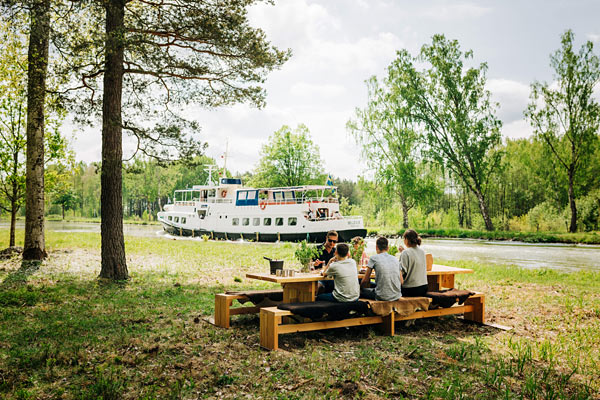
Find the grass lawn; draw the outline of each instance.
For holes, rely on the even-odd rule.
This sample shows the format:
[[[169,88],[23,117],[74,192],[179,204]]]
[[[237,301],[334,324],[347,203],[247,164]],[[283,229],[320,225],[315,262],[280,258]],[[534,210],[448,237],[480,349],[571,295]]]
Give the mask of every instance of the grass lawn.
[[[458,287],[486,292],[486,320],[515,328],[510,332],[466,323],[454,316],[417,321],[409,328],[399,322],[396,337],[381,337],[376,328],[364,327],[285,335],[280,338],[281,351],[269,352],[259,349],[258,316],[235,316],[232,330],[221,330],[202,320],[213,313],[214,294],[228,288],[268,288],[269,284],[243,278],[248,271],[268,271],[268,264],[261,256],[279,257],[293,264],[293,245],[215,242],[126,237],[130,281],[123,285],[103,284],[96,279],[100,266],[100,236],[93,233],[47,233],[49,259],[37,269],[22,270],[19,259],[0,260],[0,399],[80,399],[315,398],[548,399],[600,399],[600,274],[587,272],[564,273],[461,262],[447,264],[472,268],[476,273],[456,276]],[[0,250],[8,245],[8,230],[0,230]]]

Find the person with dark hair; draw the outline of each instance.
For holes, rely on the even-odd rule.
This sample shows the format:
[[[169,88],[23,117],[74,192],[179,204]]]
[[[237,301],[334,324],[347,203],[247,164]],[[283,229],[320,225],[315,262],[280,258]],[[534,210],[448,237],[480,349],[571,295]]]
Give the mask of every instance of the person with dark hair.
[[[370,257],[367,265],[367,269],[360,285],[362,287],[360,295],[364,298],[376,300],[393,301],[399,299],[402,295],[401,287],[402,279],[399,263],[397,258],[388,253],[388,240],[384,237],[379,237],[376,242],[376,254]],[[375,288],[366,287],[370,284],[371,275],[373,270],[375,271],[375,278],[376,284]]]
[[[400,264],[404,280],[402,287],[402,292],[404,297],[416,297],[425,296],[428,290],[426,259],[425,252],[419,247],[421,244],[421,238],[415,230],[409,229],[404,232],[403,238],[406,248],[400,254]]]
[[[315,264],[315,269],[319,269],[328,264],[331,259],[334,255],[335,251],[335,246],[338,241],[338,233],[334,230],[332,230],[327,233],[325,242],[317,247],[317,249],[320,252],[318,257],[314,260]]]
[[[329,293],[324,293],[317,296],[316,301],[349,302],[357,301],[360,294],[360,287],[358,282],[358,278],[356,262],[349,256],[349,245],[342,243],[336,246],[335,256],[323,270],[321,275],[335,278],[333,281],[334,286],[333,291]]]
[[[322,245],[317,246],[317,250],[319,250],[319,255],[314,261],[314,269],[320,269],[326,266],[331,260],[334,256],[335,252],[335,247],[338,241],[338,233],[334,230],[330,230],[326,236],[326,240]],[[318,288],[318,293],[328,293],[333,291],[333,281],[327,280],[322,280],[324,281],[319,281]]]

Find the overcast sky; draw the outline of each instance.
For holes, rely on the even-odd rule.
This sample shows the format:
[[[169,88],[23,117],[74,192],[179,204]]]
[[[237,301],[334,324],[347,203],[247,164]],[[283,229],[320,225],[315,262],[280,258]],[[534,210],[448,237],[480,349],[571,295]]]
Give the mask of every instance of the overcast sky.
[[[531,130],[521,115],[528,101],[530,83],[535,80],[550,81],[552,77],[548,56],[560,46],[560,35],[568,28],[574,30],[577,48],[586,40],[594,40],[597,54],[600,48],[600,1],[467,1],[305,0],[276,0],[275,5],[260,5],[250,9],[250,18],[254,26],[261,27],[275,46],[292,49],[293,56],[281,69],[270,74],[265,86],[268,93],[266,107],[260,110],[243,105],[207,111],[199,108],[192,112],[203,127],[197,138],[208,143],[208,155],[219,159],[224,150],[226,138],[229,138],[228,169],[241,172],[253,169],[257,164],[261,147],[272,133],[283,125],[306,124],[320,149],[326,172],[339,177],[354,179],[365,172],[357,147],[345,129],[346,122],[353,116],[355,108],[366,105],[366,89],[364,80],[373,75],[382,76],[398,50],[404,48],[414,54],[438,32],[459,41],[463,50],[473,49],[475,62],[488,62],[488,86],[501,107],[497,115],[503,122],[503,136],[513,138],[531,136]],[[76,135],[74,146],[77,158],[88,162],[100,160],[100,127]],[[125,151],[132,146],[126,142]]]

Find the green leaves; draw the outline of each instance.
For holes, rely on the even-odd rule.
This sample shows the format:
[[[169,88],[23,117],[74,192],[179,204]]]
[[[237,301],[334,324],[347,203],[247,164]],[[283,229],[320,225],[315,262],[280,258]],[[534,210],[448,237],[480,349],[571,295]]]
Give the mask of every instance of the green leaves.
[[[489,176],[497,170],[500,164],[501,154],[497,149],[501,142],[501,122],[495,116],[496,105],[490,102],[490,93],[485,89],[487,65],[483,63],[476,67],[468,67],[464,65],[474,56],[471,51],[461,51],[458,41],[446,39],[443,35],[434,35],[431,44],[424,45],[418,57],[411,57],[405,50],[398,52],[397,58],[388,69],[389,79],[399,97],[403,99],[409,118],[426,135],[427,147],[423,150],[427,156],[449,170],[465,184],[478,198],[480,207],[487,229],[492,230],[493,225],[488,214],[485,196],[486,187]],[[423,70],[419,71],[416,66],[424,64]]]
[[[269,142],[262,147],[261,159],[250,184],[254,186],[274,187],[283,186],[294,186],[312,184],[324,184],[325,177],[318,147],[311,141],[309,129],[303,124],[299,124],[294,130],[284,125],[269,138]]]
[[[587,41],[577,53],[573,48],[574,34],[569,30],[561,36],[561,48],[551,55],[551,65],[554,70],[555,82],[551,84],[536,82],[531,85],[531,101],[524,114],[533,127],[535,134],[562,172],[567,174],[563,186],[568,188],[571,217],[570,231],[575,232],[577,228],[577,207],[575,201],[579,187],[585,185],[588,168],[594,164],[594,154],[599,147],[600,105],[593,97],[593,93],[600,80],[600,59],[593,51],[593,42]]]

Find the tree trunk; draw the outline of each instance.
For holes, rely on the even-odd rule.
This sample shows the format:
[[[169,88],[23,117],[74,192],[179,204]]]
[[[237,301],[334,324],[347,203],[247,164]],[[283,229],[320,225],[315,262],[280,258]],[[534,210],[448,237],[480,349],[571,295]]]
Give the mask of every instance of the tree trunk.
[[[27,122],[26,133],[27,138],[26,183],[26,215],[23,260],[42,261],[47,255],[45,248],[44,225],[44,109],[48,60],[50,21],[49,11],[50,7],[50,0],[42,0],[32,5],[28,54]]]
[[[403,227],[404,229],[408,229],[409,225],[408,217],[408,213],[410,209],[404,196],[400,196],[403,214]]]
[[[62,215],[62,219],[64,222],[65,216],[65,207],[64,202],[62,205],[61,203]]]
[[[17,210],[16,201],[16,197],[11,198],[11,213],[10,230],[9,247],[14,247],[15,245],[15,241],[16,219]],[[13,196],[17,195],[17,192],[16,183],[13,183]]]
[[[122,183],[122,123],[121,116],[124,42],[122,37],[124,33],[124,0],[110,0],[105,3],[106,11],[106,39],[103,108],[101,185],[101,268],[100,277],[115,280],[124,280],[128,278],[128,272],[126,264],[123,230]]]
[[[489,215],[487,203],[486,203],[484,195],[479,191],[475,192],[475,193],[477,197],[479,205],[480,210],[485,224],[486,230],[491,231],[495,230],[493,224]]]
[[[574,171],[569,171],[568,175],[569,183],[568,194],[569,198],[569,202],[571,213],[571,219],[569,228],[569,232],[573,233],[577,232],[577,210],[575,201],[574,188]]]

